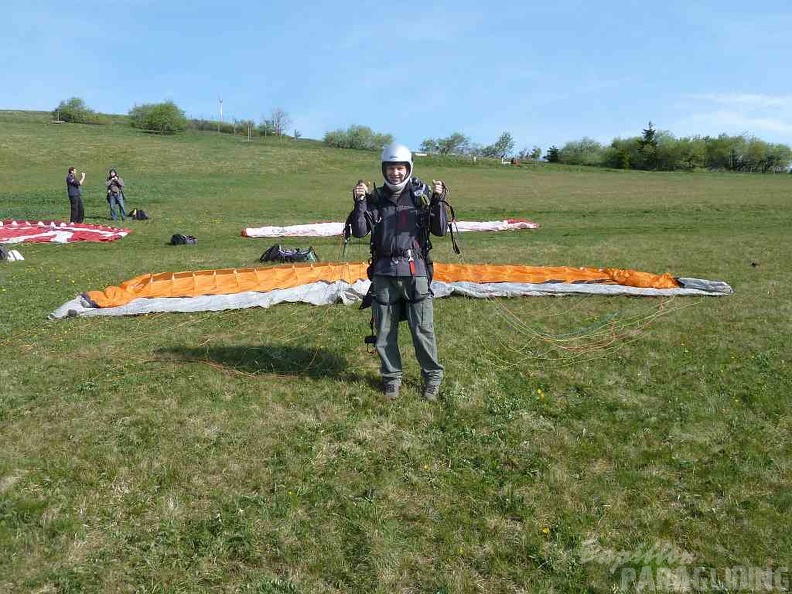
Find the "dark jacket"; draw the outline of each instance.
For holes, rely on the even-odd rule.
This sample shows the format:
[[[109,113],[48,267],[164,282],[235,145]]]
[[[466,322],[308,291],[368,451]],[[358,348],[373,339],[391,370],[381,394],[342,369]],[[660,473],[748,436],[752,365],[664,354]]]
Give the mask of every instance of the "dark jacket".
[[[418,178],[412,178],[398,197],[387,187],[379,188],[356,203],[349,219],[352,236],[360,238],[372,233],[373,274],[388,276],[427,276],[426,260],[431,246],[428,235],[444,236],[448,228],[448,217],[445,205],[437,194],[432,194],[424,182]],[[409,264],[412,258],[414,270]]]
[[[76,177],[75,173],[72,172],[67,175],[66,180],[68,195],[70,198],[77,197],[81,196],[81,183]]]

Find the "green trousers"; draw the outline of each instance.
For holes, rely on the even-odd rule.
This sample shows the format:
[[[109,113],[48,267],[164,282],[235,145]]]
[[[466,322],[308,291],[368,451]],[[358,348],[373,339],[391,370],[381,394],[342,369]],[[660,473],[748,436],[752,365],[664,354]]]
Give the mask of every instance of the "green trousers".
[[[443,377],[443,367],[438,361],[436,340],[433,321],[433,299],[429,292],[428,277],[396,277],[375,275],[372,282],[373,292],[373,302],[372,306],[376,335],[375,346],[381,360],[381,375],[384,382],[400,384],[402,377],[402,363],[398,343],[398,332],[400,321],[406,319],[411,333],[414,349],[425,384],[440,384]]]

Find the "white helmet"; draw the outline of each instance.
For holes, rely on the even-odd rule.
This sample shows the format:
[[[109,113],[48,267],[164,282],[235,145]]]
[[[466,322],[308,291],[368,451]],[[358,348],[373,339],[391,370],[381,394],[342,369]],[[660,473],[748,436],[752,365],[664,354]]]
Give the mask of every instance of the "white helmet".
[[[388,187],[395,191],[399,191],[405,187],[411,176],[413,170],[412,153],[406,146],[396,143],[392,143],[384,147],[381,156],[381,167],[385,183]],[[390,184],[387,180],[385,173],[386,166],[393,163],[403,163],[407,165],[408,170],[407,175],[404,181],[398,185]]]

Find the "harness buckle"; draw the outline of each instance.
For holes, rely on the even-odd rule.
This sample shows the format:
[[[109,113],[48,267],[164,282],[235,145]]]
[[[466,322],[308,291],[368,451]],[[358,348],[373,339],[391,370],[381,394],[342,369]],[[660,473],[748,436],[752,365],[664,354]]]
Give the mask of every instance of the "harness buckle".
[[[413,254],[413,249],[407,249],[405,253],[407,254],[410,271],[412,276],[415,276],[417,272],[415,264],[415,260]]]

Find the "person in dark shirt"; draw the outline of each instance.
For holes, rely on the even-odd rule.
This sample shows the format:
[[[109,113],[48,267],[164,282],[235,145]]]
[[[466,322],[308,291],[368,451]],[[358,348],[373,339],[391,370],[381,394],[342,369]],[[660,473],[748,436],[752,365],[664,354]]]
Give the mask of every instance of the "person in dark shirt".
[[[85,179],[85,172],[82,172],[79,181],[76,177],[76,170],[73,166],[68,169],[68,173],[66,179],[67,191],[70,202],[70,222],[75,223],[82,223],[84,219],[84,209],[81,194],[81,187]]]
[[[352,236],[359,238],[371,233],[372,264],[370,268],[372,305],[376,337],[375,346],[381,361],[380,369],[385,397],[392,400],[398,397],[402,379],[402,363],[398,343],[399,322],[405,318],[409,325],[416,357],[420,365],[424,384],[423,398],[436,401],[443,376],[443,366],[439,363],[433,319],[433,299],[431,291],[432,266],[429,251],[432,246],[428,235],[444,236],[448,228],[448,216],[444,201],[445,183],[435,180],[431,189],[420,179],[412,176],[413,170],[412,154],[406,146],[391,143],[381,154],[381,166],[385,186],[371,190],[361,181],[353,188],[354,208],[348,219]]]

